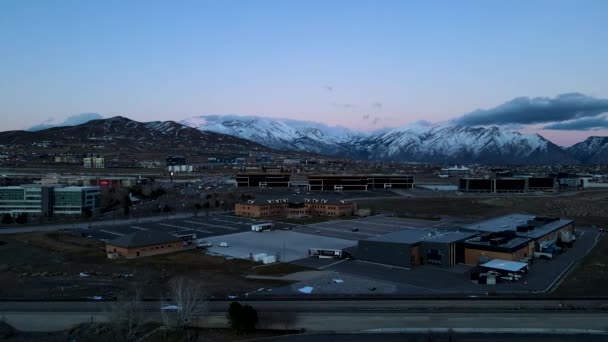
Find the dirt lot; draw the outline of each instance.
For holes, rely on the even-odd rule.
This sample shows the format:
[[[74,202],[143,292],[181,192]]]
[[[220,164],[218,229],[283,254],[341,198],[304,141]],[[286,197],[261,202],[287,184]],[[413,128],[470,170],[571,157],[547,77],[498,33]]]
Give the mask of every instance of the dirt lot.
[[[523,213],[570,218],[576,220],[577,225],[608,225],[608,191],[590,191],[573,194],[562,194],[539,196],[520,196],[516,195],[510,196],[501,195],[496,197],[478,196],[422,197],[401,198],[395,199],[363,200],[357,201],[360,208],[370,208],[374,210],[394,211],[396,214],[426,216],[443,215],[467,218],[472,220],[482,218],[488,218],[513,213]]]
[[[83,238],[63,233],[50,232],[44,233],[21,234],[1,237],[0,252],[0,281],[3,285],[0,289],[0,298],[78,298],[98,296],[110,299],[123,291],[135,286],[142,289],[144,297],[157,298],[162,295],[166,295],[168,282],[176,276],[185,275],[202,281],[206,286],[210,295],[221,297],[231,294],[241,294],[263,287],[280,285],[276,282],[247,280],[244,276],[254,272],[252,262],[241,260],[227,260],[223,257],[206,255],[199,250],[190,250],[178,253],[149,257],[133,260],[110,260],[106,258],[102,243],[95,240]]]
[[[581,260],[579,264],[570,272],[553,294],[557,296],[607,296],[606,290],[608,287],[608,237],[605,235],[600,238],[598,243],[591,253]]]

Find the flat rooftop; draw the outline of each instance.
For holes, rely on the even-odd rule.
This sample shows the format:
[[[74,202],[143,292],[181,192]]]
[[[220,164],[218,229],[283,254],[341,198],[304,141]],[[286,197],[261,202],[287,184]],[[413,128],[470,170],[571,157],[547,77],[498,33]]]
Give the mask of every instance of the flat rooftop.
[[[414,244],[422,242],[451,243],[469,238],[477,234],[472,232],[453,231],[445,230],[414,229],[413,229],[406,229],[368,239],[370,241],[377,241],[401,243]]]
[[[499,232],[508,230],[517,231],[517,226],[529,224],[527,222],[535,219],[536,215],[520,214],[512,214],[463,226],[466,229],[487,232]],[[517,235],[534,238],[538,238],[561,228],[566,225],[575,222],[567,219],[559,219],[559,220],[548,223],[544,225],[535,227],[534,229],[526,232],[517,232]]]
[[[475,238],[469,239],[465,241],[465,246],[467,246],[484,250],[500,250],[509,251],[518,250],[529,243],[534,238],[528,237],[516,236],[505,243],[497,245],[493,245],[490,241],[479,241]]]

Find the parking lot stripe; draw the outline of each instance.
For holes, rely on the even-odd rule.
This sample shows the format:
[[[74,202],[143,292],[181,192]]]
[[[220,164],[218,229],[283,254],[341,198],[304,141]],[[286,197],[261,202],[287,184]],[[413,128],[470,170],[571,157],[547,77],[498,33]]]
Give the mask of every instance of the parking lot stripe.
[[[324,227],[319,227],[311,226],[316,230],[325,230],[338,232],[343,233],[354,234],[370,236],[376,236],[376,234],[372,234],[360,232],[352,232],[352,231],[336,229]],[[303,229],[304,231],[308,231],[308,229]]]
[[[393,229],[406,229],[421,230],[425,230],[429,228],[424,228],[407,225],[406,224],[402,225],[391,224],[376,222],[371,223],[370,221],[370,224],[374,224],[375,225],[389,227]]]
[[[177,228],[183,230],[190,230],[190,228],[183,227],[175,225],[164,223],[157,223],[160,225],[173,228]]]
[[[237,221],[223,220],[218,218],[214,218],[214,221],[217,221],[225,223],[234,224],[249,224],[248,222],[244,221]],[[259,221],[254,221],[257,222]]]
[[[139,230],[147,230],[149,229],[137,226],[128,226],[131,228]]]
[[[336,228],[340,228],[347,229],[352,231],[352,229],[358,229],[375,233],[382,235],[396,231],[385,228],[374,228],[358,225],[360,226],[355,226],[343,224],[336,224],[330,227]],[[315,227],[319,227],[323,228],[328,225],[323,226],[313,225],[311,226]]]
[[[206,226],[214,228],[217,228],[231,230],[235,231],[239,230],[239,229],[231,227],[226,227],[217,225],[207,224],[201,222],[189,221],[184,221],[182,222],[189,223],[199,225]],[[213,232],[208,232],[211,233]]]
[[[336,265],[346,261],[348,259],[342,259],[344,260],[340,260],[336,262],[332,263],[331,264],[320,267],[318,268],[321,269],[322,269]]]
[[[106,230],[101,230],[101,229],[98,231],[102,232],[115,235],[120,236],[124,236],[125,234],[115,232]]]

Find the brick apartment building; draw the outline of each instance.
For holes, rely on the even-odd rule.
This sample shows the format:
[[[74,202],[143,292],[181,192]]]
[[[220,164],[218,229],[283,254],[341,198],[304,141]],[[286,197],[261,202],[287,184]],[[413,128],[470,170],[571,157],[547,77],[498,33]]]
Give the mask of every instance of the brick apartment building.
[[[235,204],[235,215],[247,217],[268,217],[279,216],[294,217],[317,216],[328,216],[332,217],[351,216],[356,212],[357,208],[355,203],[349,203],[337,200],[317,199],[305,198],[298,200],[277,199],[259,200],[252,200],[242,203]]]

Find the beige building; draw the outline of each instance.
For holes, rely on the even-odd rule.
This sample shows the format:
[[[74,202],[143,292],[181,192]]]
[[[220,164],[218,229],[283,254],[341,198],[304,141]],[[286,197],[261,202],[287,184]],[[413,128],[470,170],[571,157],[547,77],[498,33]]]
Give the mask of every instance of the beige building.
[[[106,245],[106,249],[107,257],[111,259],[124,258],[130,259],[147,256],[162,254],[171,253],[183,250],[187,248],[187,244],[180,238],[165,232],[149,230],[140,231],[120,237],[110,241]]]

